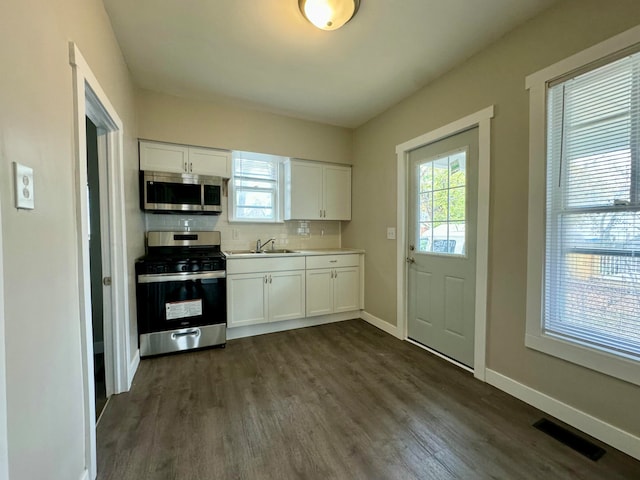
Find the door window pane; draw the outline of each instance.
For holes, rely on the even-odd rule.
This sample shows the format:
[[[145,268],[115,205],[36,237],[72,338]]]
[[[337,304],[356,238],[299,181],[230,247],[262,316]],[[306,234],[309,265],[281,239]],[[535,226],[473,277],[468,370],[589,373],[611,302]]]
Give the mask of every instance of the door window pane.
[[[466,197],[466,150],[422,161],[418,165],[418,199],[417,220],[419,224],[419,229],[417,243],[419,252],[455,255],[465,255]]]

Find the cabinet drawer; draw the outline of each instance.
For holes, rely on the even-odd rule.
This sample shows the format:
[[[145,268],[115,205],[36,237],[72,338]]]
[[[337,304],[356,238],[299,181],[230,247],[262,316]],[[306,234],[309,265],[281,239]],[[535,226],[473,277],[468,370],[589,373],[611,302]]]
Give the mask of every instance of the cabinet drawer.
[[[301,270],[305,269],[305,257],[301,256],[293,257],[282,257],[238,259],[227,259],[226,268],[228,275],[232,274],[247,273],[270,272],[293,270]]]
[[[307,256],[306,259],[306,269],[331,268],[336,267],[359,266],[360,262],[360,254],[342,254],[340,255],[329,255]]]

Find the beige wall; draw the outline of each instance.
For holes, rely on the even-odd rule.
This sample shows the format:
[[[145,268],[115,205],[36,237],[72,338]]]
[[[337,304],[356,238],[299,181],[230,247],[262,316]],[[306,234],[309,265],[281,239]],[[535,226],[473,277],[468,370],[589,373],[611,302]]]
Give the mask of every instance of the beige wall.
[[[352,130],[228,105],[202,102],[141,90],[136,94],[139,138],[233,150],[248,151],[331,162],[344,163],[351,163]]]
[[[524,87],[525,76],[640,23],[640,3],[636,0],[569,0],[561,3],[515,30],[443,77],[356,130],[354,136],[354,193],[353,220],[343,228],[343,246],[366,248],[366,311],[392,324],[396,324],[396,243],[385,239],[385,228],[396,224],[396,145],[494,104],[496,112],[492,127],[488,333],[487,354],[488,367],[636,435],[640,435],[640,388],[528,349],[524,347],[526,279],[528,160],[528,95]]]
[[[77,253],[74,191],[72,70],[69,64],[68,41],[76,43],[125,125],[125,160],[129,174],[136,170],[135,124],[133,90],[127,69],[100,0],[9,0],[4,2],[0,16],[0,154],[0,196],[2,208],[2,243],[4,263],[5,332],[0,338],[6,347],[9,468],[11,480],[56,479],[78,479],[85,467]],[[35,211],[14,209],[14,188],[11,181],[13,160],[34,168]],[[139,254],[142,221],[140,215],[128,219],[129,236],[138,239],[138,248],[129,241],[130,256]],[[135,175],[127,185],[127,204],[132,212],[137,202]]]

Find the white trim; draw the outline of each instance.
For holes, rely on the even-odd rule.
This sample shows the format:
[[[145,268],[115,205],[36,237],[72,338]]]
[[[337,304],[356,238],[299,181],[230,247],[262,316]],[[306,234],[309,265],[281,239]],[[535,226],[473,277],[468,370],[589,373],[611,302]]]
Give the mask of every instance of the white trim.
[[[546,140],[547,82],[562,76],[640,42],[640,25],[578,53],[526,77],[526,87],[529,91],[529,177],[526,317],[525,346],[640,386],[640,375],[639,362],[545,334],[543,330],[544,277],[545,259],[546,231],[545,213],[546,196]]]
[[[74,99],[74,148],[76,179],[75,205],[76,213],[80,308],[84,406],[85,460],[89,478],[94,479],[97,473],[93,363],[88,241],[88,208],[86,194],[87,177],[85,116],[89,116],[95,124],[106,131],[106,143],[109,192],[109,218],[112,288],[112,318],[111,339],[105,341],[105,345],[113,347],[114,370],[113,386],[115,393],[126,391],[130,382],[128,369],[130,354],[127,336],[129,323],[125,223],[123,168],[123,123],[75,44],[69,42],[69,62],[72,68]]]
[[[89,480],[89,471],[85,469],[81,474],[79,478],[79,480]]]
[[[503,391],[584,432],[639,460],[640,460],[640,438],[628,432],[603,421],[556,399],[492,370],[486,369],[486,382]]]
[[[455,359],[448,357],[437,351],[425,345],[411,339],[407,337],[406,341],[444,360],[456,366],[473,374],[474,373],[474,369],[455,360]]]
[[[226,338],[229,340],[260,335],[290,330],[312,326],[316,326],[343,321],[360,318],[360,311],[354,311],[298,319],[269,323],[264,323],[253,325],[238,327],[227,328]]]
[[[6,371],[5,341],[6,337],[5,332],[4,301],[4,285],[3,252],[2,218],[1,214],[2,208],[0,198],[0,480],[9,480],[8,434],[7,419],[8,421],[7,408]]]
[[[370,324],[391,335],[399,339],[403,339],[397,327],[363,310],[360,313],[360,318]]]
[[[474,376],[480,380],[485,380],[486,358],[486,341],[487,329],[486,324],[487,304],[489,229],[490,173],[490,135],[491,119],[494,115],[494,107],[491,106],[396,146],[397,162],[397,254],[397,329],[401,339],[407,339],[407,279],[408,271],[406,262],[407,234],[407,166],[408,152],[420,147],[477,126],[479,144],[476,258],[476,283],[474,354]]]
[[[636,26],[617,35],[595,45],[534,73],[527,76],[525,80],[526,89],[530,89],[539,85],[555,79],[583,67],[600,59],[634,45],[640,43],[640,26]]]
[[[128,390],[129,388],[130,390],[133,379],[138,368],[140,363],[140,353],[138,348],[135,352],[134,357],[129,364],[128,371]]]

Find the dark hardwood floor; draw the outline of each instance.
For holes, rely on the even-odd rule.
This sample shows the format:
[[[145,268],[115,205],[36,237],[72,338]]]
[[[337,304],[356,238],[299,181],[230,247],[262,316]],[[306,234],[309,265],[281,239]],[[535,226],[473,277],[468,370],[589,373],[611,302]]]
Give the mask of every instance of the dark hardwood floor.
[[[98,480],[319,479],[640,479],[640,462],[605,445],[606,455],[595,463],[530,426],[544,414],[486,384],[476,381],[471,375],[406,342],[402,342],[358,319],[334,324],[230,341],[225,349],[213,349],[143,360],[129,393],[112,397],[98,427]]]

